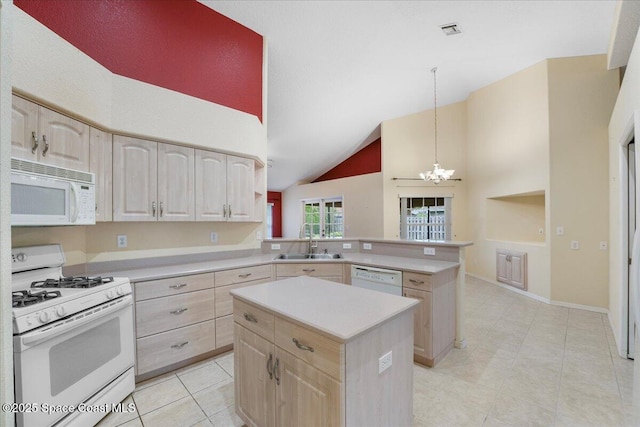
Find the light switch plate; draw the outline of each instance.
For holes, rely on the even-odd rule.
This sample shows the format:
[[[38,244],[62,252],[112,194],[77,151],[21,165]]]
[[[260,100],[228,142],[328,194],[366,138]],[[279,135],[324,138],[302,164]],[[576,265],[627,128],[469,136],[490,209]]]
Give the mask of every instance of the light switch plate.
[[[274,244],[276,243],[272,244],[271,245],[271,250],[279,250],[281,249],[281,245],[279,244]]]
[[[599,245],[599,249],[602,250],[607,250],[608,248],[608,242],[606,241],[600,241]]]
[[[579,241],[575,240],[572,240],[571,243],[570,247],[572,250],[576,250],[580,249]]]
[[[363,243],[363,249],[366,250],[371,250],[372,248],[372,244],[370,243]]]
[[[558,226],[556,229],[556,233],[559,237],[560,236],[564,235],[564,227],[562,226]]]

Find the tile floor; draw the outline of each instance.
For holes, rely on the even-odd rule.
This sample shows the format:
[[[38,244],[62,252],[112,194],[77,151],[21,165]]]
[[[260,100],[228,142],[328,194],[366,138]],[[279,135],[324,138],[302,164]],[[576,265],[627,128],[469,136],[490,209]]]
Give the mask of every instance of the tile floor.
[[[606,315],[586,311],[547,305],[483,281],[468,276],[466,290],[466,329],[468,348],[461,350],[455,349],[436,367],[432,369],[414,365],[414,426],[631,426],[633,362],[619,357],[616,352],[612,333]],[[242,426],[233,409],[233,355],[229,353],[138,384],[134,392],[124,403],[135,402],[137,413],[110,414],[98,425],[134,427]]]

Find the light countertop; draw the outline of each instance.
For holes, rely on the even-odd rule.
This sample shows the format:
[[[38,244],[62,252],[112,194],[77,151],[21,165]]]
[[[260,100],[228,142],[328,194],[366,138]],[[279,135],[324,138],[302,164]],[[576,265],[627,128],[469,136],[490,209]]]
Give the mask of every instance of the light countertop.
[[[312,277],[302,276],[274,282],[240,288],[230,291],[233,297],[265,309],[273,313],[303,324],[337,341],[346,342],[407,310],[411,309],[419,303],[417,300],[335,283]]]
[[[131,282],[162,279],[186,275],[198,274],[275,263],[346,263],[431,274],[435,274],[460,265],[454,262],[438,261],[421,258],[398,257],[363,253],[343,253],[343,259],[319,260],[276,260],[277,254],[272,254],[261,254],[243,257],[208,261],[204,262],[169,265],[114,271],[109,271],[107,275],[121,277],[128,277]]]

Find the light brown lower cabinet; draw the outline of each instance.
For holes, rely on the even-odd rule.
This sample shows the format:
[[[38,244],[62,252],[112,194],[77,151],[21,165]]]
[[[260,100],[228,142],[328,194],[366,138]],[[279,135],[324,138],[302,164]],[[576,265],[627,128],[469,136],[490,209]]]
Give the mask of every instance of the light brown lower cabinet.
[[[274,345],[274,344],[236,323],[235,328],[235,351],[239,353],[236,360],[234,377],[236,390],[236,409],[250,425],[261,426],[340,426],[340,409],[341,383],[314,367]]]
[[[455,320],[456,269],[451,269],[435,274],[426,274],[410,272],[403,272],[403,295],[420,301],[418,308],[414,311],[414,360],[419,363],[433,367],[454,347],[456,318]]]

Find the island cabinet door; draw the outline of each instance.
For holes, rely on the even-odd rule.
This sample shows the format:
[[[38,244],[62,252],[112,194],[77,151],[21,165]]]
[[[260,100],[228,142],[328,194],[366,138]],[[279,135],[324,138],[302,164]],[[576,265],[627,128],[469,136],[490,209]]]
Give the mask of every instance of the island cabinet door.
[[[429,359],[433,359],[432,332],[432,327],[431,323],[432,313],[432,293],[414,289],[405,288],[403,294],[406,297],[413,298],[420,301],[418,308],[414,311],[414,354]]]
[[[235,408],[237,413],[248,426],[271,427],[276,426],[275,409],[275,390],[276,384],[273,373],[276,358],[273,344],[258,335],[235,323],[234,328],[234,349],[235,353],[234,366]]]
[[[344,425],[344,411],[340,399],[341,384],[336,380],[298,358],[277,347],[276,351],[277,355],[275,372],[276,378],[276,412],[277,426],[307,426],[328,427]]]

